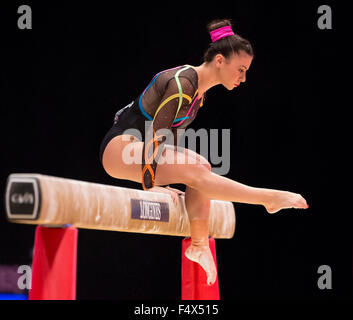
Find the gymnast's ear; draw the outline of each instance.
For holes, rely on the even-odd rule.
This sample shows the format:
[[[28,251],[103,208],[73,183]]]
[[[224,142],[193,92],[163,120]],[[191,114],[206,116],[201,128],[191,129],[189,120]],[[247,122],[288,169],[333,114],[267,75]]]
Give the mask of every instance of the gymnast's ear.
[[[225,63],[225,59],[226,60],[224,56],[223,55],[219,53],[220,54],[216,54],[214,58],[214,62],[216,65],[216,67],[220,66],[221,64]]]

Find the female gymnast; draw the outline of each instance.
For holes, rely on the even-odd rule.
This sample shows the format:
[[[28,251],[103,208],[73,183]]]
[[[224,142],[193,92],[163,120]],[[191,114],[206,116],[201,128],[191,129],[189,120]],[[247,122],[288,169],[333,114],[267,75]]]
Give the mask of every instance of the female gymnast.
[[[200,264],[207,274],[207,282],[210,286],[216,281],[217,272],[208,243],[210,199],[260,205],[264,206],[268,213],[274,213],[285,208],[308,208],[306,201],[300,194],[272,189],[251,187],[211,172],[211,164],[202,156],[191,150],[177,146],[179,137],[176,129],[187,127],[194,119],[203,102],[205,92],[212,87],[221,84],[230,91],[246,81],[246,73],[249,69],[254,55],[251,43],[232,31],[231,20],[213,20],[207,27],[212,40],[204,55],[204,63],[198,66],[185,65],[159,72],[135,101],[118,111],[115,116],[113,126],[106,134],[100,146],[100,160],[107,174],[115,178],[129,180],[142,183],[143,190],[170,194],[174,202],[178,200],[179,195],[185,195],[185,203],[190,223],[191,244],[184,254],[190,259]],[[158,129],[170,129],[173,134],[174,145],[165,143],[164,137],[158,134]],[[123,152],[133,152],[142,161],[138,163],[124,161]],[[185,192],[169,187],[169,184],[182,184],[186,186]],[[125,134],[124,130],[133,128],[142,134]],[[162,154],[165,160],[157,162]],[[151,125],[145,127],[145,120]]]

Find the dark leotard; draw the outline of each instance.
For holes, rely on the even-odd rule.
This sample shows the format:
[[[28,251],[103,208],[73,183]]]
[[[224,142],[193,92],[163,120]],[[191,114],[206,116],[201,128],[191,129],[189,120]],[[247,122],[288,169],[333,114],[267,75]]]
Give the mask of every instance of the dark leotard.
[[[101,162],[104,150],[109,141],[116,136],[123,134],[126,129],[137,129],[139,134],[130,133],[145,142],[143,147],[142,166],[142,186],[145,191],[154,186],[156,168],[165,140],[162,135],[157,136],[157,131],[161,129],[167,129],[172,130],[174,137],[174,145],[177,145],[178,136],[177,129],[185,129],[195,118],[199,109],[203,103],[203,97],[198,98],[198,76],[196,71],[191,66],[186,65],[162,71],[155,75],[147,87],[137,99],[116,113],[113,126],[106,134],[101,144],[100,151],[100,156]],[[145,132],[145,121],[151,121],[152,125],[147,127],[147,132]],[[145,141],[145,135],[151,138]]]

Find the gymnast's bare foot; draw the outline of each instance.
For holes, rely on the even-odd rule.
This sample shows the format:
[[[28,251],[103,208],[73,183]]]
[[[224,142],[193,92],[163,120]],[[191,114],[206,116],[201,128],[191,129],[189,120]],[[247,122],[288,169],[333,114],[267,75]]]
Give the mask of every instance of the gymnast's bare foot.
[[[213,285],[216,280],[217,275],[217,271],[216,268],[212,254],[208,245],[200,246],[198,246],[190,245],[188,249],[185,252],[185,256],[192,261],[193,261],[200,264],[201,266],[205,271],[207,275],[207,283],[209,286]]]
[[[269,214],[270,213],[274,213],[282,209],[289,208],[306,209],[309,207],[307,204],[305,199],[299,194],[286,191],[273,190],[273,193],[268,202],[264,204],[265,207]]]

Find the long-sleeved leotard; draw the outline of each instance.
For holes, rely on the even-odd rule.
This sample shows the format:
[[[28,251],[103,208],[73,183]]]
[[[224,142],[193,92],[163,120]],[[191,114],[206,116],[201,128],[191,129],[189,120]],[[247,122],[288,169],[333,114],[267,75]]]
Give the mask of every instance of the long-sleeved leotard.
[[[151,188],[155,185],[155,175],[159,158],[167,137],[158,134],[158,130],[163,129],[168,129],[173,131],[174,137],[174,144],[176,144],[177,138],[177,133],[176,129],[185,128],[195,119],[198,110],[202,105],[203,99],[198,97],[198,77],[196,71],[191,67],[187,65],[163,71],[157,74],[139,97],[138,102],[140,110],[147,120],[152,121],[151,125],[146,131],[146,138],[143,149],[142,156],[142,185],[144,190]]]
[[[155,175],[159,157],[166,141],[166,137],[158,137],[158,130],[163,129],[168,129],[173,131],[173,142],[176,147],[178,138],[182,136],[176,131],[179,129],[185,129],[195,118],[199,109],[202,105],[204,97],[198,98],[198,76],[196,71],[191,66],[185,65],[163,71],[155,75],[147,87],[132,103],[121,109],[115,114],[114,123],[110,130],[106,134],[101,143],[99,154],[101,163],[102,162],[104,150],[111,139],[119,135],[126,134],[132,134],[144,142],[142,157],[142,185],[144,190],[151,188],[155,185]],[[125,131],[129,129],[135,129],[129,132]]]

